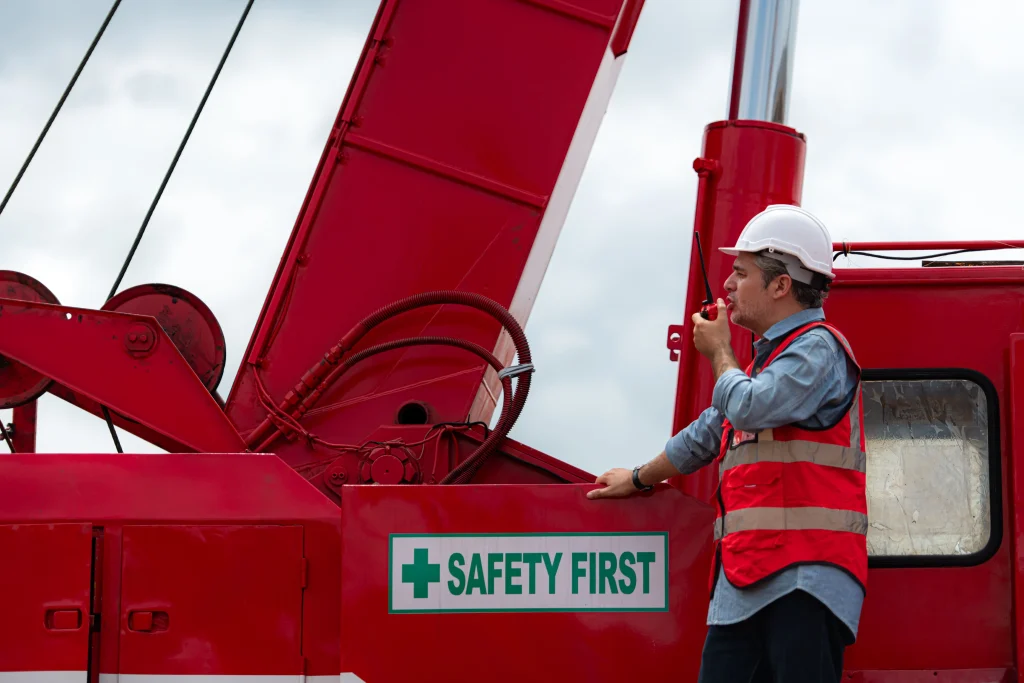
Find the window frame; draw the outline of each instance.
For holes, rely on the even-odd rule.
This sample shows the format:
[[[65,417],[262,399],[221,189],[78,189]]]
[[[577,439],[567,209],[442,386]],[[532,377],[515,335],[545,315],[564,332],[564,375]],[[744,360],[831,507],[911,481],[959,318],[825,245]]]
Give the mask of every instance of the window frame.
[[[986,397],[988,420],[988,440],[990,535],[986,545],[977,552],[967,555],[868,555],[868,568],[968,567],[983,564],[992,558],[1000,548],[1003,538],[1002,461],[1001,442],[1001,408],[997,391],[991,380],[981,372],[964,368],[950,367],[946,368],[905,368],[863,369],[861,379],[863,383],[875,381],[962,380],[971,382],[980,387]],[[872,455],[868,449],[868,463]]]

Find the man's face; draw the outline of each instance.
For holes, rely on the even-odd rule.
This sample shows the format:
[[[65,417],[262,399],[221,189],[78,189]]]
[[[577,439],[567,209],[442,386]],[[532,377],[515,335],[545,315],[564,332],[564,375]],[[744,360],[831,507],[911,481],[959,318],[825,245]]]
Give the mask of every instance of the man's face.
[[[748,253],[740,253],[735,259],[732,272],[725,282],[725,289],[728,293],[727,304],[731,322],[759,334],[763,333],[762,325],[770,316],[774,301],[769,289],[764,287],[761,270],[756,266],[754,256]]]

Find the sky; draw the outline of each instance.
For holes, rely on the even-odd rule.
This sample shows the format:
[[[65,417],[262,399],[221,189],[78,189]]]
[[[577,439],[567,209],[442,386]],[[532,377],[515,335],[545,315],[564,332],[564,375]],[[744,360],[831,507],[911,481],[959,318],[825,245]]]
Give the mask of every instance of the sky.
[[[658,453],[670,435],[677,369],[665,348],[666,328],[682,320],[692,232],[696,177],[690,164],[700,153],[703,126],[726,115],[738,0],[647,0],[616,88],[526,329],[538,368],[526,407],[510,437],[593,473],[645,462]],[[1018,38],[1024,5],[993,0],[801,0],[788,122],[809,137],[802,204],[825,220],[835,240],[1019,239],[1017,171],[1024,147],[1024,89],[1024,44]],[[192,291],[211,307],[225,331],[229,356],[220,392],[227,395],[378,4],[375,0],[257,0],[120,287],[166,281]],[[124,0],[0,220],[0,269],[23,271],[44,283],[65,305],[101,307],[233,30],[246,0]],[[7,190],[110,7],[108,0],[0,0],[0,196]],[[113,452],[106,424],[50,395],[40,400],[38,450],[49,452]],[[125,451],[158,452],[156,447],[120,431]]]

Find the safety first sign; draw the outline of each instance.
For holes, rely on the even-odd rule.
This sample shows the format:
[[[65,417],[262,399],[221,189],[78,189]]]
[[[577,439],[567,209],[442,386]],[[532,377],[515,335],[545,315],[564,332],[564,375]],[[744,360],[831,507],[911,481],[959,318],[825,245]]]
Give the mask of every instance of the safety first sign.
[[[667,532],[638,533],[470,534],[391,534],[389,546],[389,613],[553,611],[557,612],[616,611],[668,611],[668,536]]]

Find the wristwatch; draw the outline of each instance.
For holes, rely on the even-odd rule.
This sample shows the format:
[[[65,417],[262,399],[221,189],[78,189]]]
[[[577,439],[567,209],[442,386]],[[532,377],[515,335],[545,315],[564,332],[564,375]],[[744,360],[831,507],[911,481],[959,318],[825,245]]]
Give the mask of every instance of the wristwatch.
[[[640,481],[639,476],[640,464],[632,470],[632,483],[636,489],[644,491],[648,491],[653,489],[653,485],[643,485]]]

